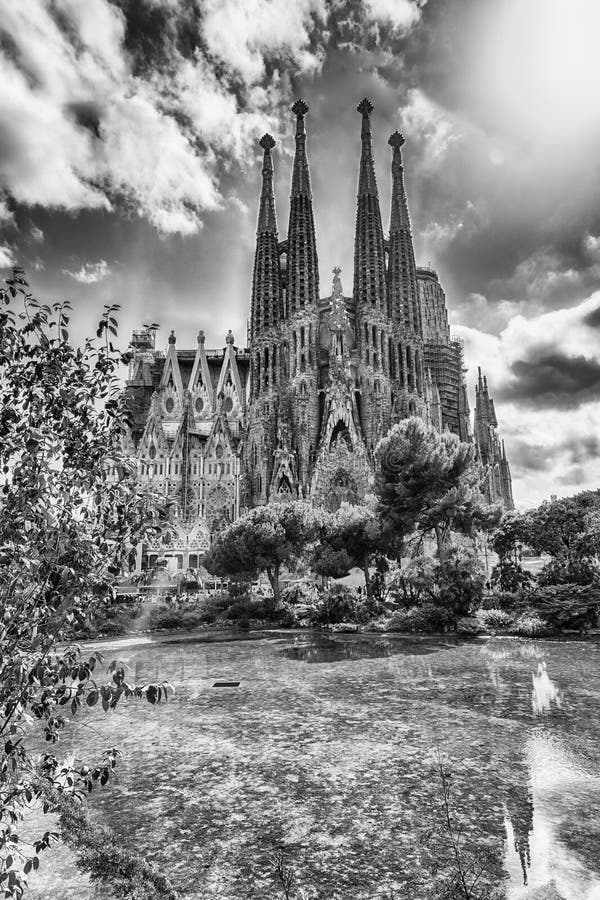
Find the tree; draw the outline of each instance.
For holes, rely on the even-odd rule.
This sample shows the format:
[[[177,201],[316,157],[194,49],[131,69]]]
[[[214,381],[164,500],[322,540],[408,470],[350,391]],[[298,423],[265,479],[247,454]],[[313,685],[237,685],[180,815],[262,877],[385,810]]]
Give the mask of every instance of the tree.
[[[588,584],[598,578],[598,558],[600,551],[600,491],[586,491],[573,496],[543,503],[538,507],[520,515],[514,514],[505,516],[493,536],[492,545],[506,567],[512,561],[518,566],[518,552],[521,545],[528,545],[535,553],[551,556],[551,561],[540,574],[540,582],[549,584],[572,583]]]
[[[319,532],[319,541],[315,549],[312,562],[314,570],[321,574],[336,578],[346,576],[353,567],[361,568],[364,574],[367,596],[371,597],[372,589],[370,570],[374,554],[381,548],[381,533],[377,517],[367,506],[361,506],[344,503],[336,513],[323,515]]]
[[[480,487],[481,474],[472,444],[461,442],[457,436],[447,431],[440,433],[421,419],[414,417],[395,425],[376,447],[376,490],[378,497],[378,511],[384,530],[393,536],[407,537],[415,528],[421,537],[431,533],[435,536],[441,573],[445,576],[448,540],[452,531],[470,535],[478,528],[486,529],[499,520],[500,508],[486,505]]]
[[[296,564],[316,535],[317,515],[308,504],[299,501],[257,507],[241,517],[217,535],[203,564],[209,571],[221,577],[236,575],[253,577],[262,572],[266,573],[272,588],[275,605],[280,602],[281,594],[279,579],[283,567],[290,568]]]
[[[106,750],[87,766],[59,760],[52,752],[37,753],[41,726],[52,751],[73,717],[98,704],[106,711],[114,709],[122,698],[142,697],[154,704],[166,696],[166,685],[134,685],[128,681],[123,663],[110,663],[107,677],[99,677],[101,655],[96,653],[84,658],[79,648],[56,643],[65,629],[83,620],[91,609],[113,597],[115,576],[148,523],[144,498],[137,493],[134,467],[122,451],[126,417],[116,373],[121,357],[111,343],[117,327],[114,307],[106,307],[98,332],[99,341],[88,341],[79,349],[68,342],[69,305],[41,306],[28,291],[22,270],[17,268],[0,291],[0,637],[0,888],[6,897],[21,898],[29,872],[39,866],[39,853],[49,847],[55,836],[49,831],[32,842],[32,850],[19,841],[18,823],[31,803],[39,800],[45,813],[57,809],[52,796],[70,794],[80,799],[98,783],[107,784],[119,754],[115,749]]]

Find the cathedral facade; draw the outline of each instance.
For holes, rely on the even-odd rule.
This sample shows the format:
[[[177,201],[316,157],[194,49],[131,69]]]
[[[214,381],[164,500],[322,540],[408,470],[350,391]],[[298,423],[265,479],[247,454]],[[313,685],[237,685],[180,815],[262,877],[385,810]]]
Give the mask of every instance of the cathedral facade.
[[[305,126],[307,105],[300,99],[291,108],[297,122],[287,236],[280,238],[275,212],[272,151],[276,141],[268,134],[262,137],[262,180],[253,273],[248,348],[239,347],[230,331],[222,349],[208,349],[201,330],[195,350],[179,350],[172,332],[166,353],[155,349],[155,333],[147,329],[133,333],[127,389],[132,417],[132,447],[139,460],[139,479],[164,494],[172,510],[171,527],[156,546],[146,546],[137,565],[150,565],[160,556],[167,556],[173,569],[197,566],[212,534],[253,506],[299,497],[333,510],[343,502],[361,502],[373,486],[373,449],[393,424],[414,414],[475,443],[486,472],[485,495],[512,508],[510,473],[503,446],[499,442],[493,403],[478,390],[474,437],[471,430],[461,344],[450,336],[444,292],[433,269],[416,267],[401,155],[404,137],[396,131],[391,137],[391,212],[388,234],[384,234],[374,167],[371,131],[372,104],[366,98],[358,105],[361,123],[352,295],[344,294],[339,267],[334,269],[330,296],[321,296]]]

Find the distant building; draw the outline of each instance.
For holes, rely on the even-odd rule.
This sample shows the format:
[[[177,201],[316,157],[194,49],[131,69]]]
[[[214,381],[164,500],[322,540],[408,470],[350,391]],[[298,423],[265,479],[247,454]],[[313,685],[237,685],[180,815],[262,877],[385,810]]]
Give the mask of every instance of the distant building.
[[[474,422],[474,438],[478,457],[485,471],[484,492],[489,502],[500,502],[508,509],[514,509],[514,503],[512,491],[512,478],[503,440],[498,436],[498,426],[493,399],[489,396],[487,378],[483,376],[479,367],[478,374],[478,382],[476,388],[476,404]]]
[[[262,180],[252,285],[248,349],[238,347],[230,331],[222,349],[206,349],[202,330],[195,350],[179,350],[172,332],[166,354],[156,350],[152,331],[134,332],[128,387],[133,418],[132,441],[140,462],[140,480],[159,489],[172,504],[172,527],[156,546],[145,547],[139,564],[151,563],[162,554],[178,569],[193,565],[210,542],[210,534],[253,506],[289,498],[305,498],[334,510],[344,501],[361,502],[373,484],[373,449],[394,423],[414,414],[470,440],[470,433],[461,344],[450,337],[444,292],[433,269],[416,269],[401,153],[404,138],[396,131],[391,137],[391,213],[388,237],[383,232],[371,141],[371,102],[361,101],[361,153],[359,167],[352,296],[344,294],[339,267],[334,269],[331,295],[321,298],[305,128],[306,104],[299,99],[294,105],[296,132],[287,238],[279,239],[273,189],[273,138],[266,134],[259,143],[263,151]]]

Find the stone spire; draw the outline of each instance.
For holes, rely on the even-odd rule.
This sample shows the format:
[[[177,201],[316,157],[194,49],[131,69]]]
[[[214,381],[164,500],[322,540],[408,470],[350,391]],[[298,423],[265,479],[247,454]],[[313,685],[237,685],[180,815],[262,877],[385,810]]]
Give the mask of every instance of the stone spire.
[[[388,287],[389,314],[395,322],[400,323],[410,333],[422,336],[421,314],[414,252],[409,214],[404,182],[404,175],[401,149],[405,141],[403,136],[396,130],[387,141],[392,148],[392,187],[389,244]]]
[[[257,237],[254,268],[251,313],[251,336],[255,337],[270,326],[277,324],[282,314],[281,280],[277,228],[273,187],[273,167],[271,152],[276,142],[270,134],[265,134],[259,142],[264,152],[262,172],[262,185],[257,230]]]
[[[319,294],[318,263],[308,161],[306,154],[306,135],[304,118],[308,110],[307,104],[299,98],[293,105],[292,110],[296,117],[296,148],[293,168],[287,248],[287,283],[288,313],[292,313],[318,301]]]
[[[375,174],[371,140],[370,117],[374,105],[365,98],[356,109],[362,114],[361,141],[362,146],[359,173],[355,239],[354,274],[354,297],[358,312],[362,308],[371,308],[386,311],[386,285],[384,239]]]

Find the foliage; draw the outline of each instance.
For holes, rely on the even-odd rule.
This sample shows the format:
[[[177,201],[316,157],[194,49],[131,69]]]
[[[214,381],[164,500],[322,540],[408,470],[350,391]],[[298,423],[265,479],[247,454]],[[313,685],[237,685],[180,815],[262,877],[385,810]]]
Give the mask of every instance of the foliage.
[[[485,581],[485,577],[476,554],[467,547],[453,547],[448,551],[445,568],[440,567],[438,587],[439,597],[439,602],[456,616],[467,616],[481,605]]]
[[[434,603],[426,603],[416,606],[394,613],[387,622],[385,627],[386,631],[407,633],[414,632],[437,633],[446,631],[453,624],[453,617],[449,611]]]
[[[215,621],[217,615],[209,605],[200,601],[183,607],[165,604],[156,604],[150,608],[147,621],[147,627],[148,631],[172,630],[193,630],[203,625]]]
[[[102,601],[95,603],[82,621],[73,624],[72,629],[63,629],[62,636],[71,639],[92,639],[99,636],[106,637],[115,637],[129,634],[133,624],[141,612],[141,604],[137,597],[108,597]]]
[[[561,557],[550,560],[538,574],[538,586],[571,584],[580,585],[591,585],[595,583],[600,583],[600,571],[597,560],[586,557],[576,559]]]
[[[555,583],[574,580],[578,583],[587,583],[583,579],[589,575],[590,582],[597,572],[596,564],[600,549],[600,491],[586,491],[573,496],[546,502],[522,515],[513,514],[505,517],[494,535],[492,545],[502,558],[512,557],[516,560],[517,551],[520,544],[526,544],[536,553],[549,555],[556,561],[545,577],[547,583],[552,583],[553,578],[558,579]]]
[[[316,536],[317,516],[308,504],[297,501],[258,507],[241,517],[217,535],[204,563],[208,570],[219,576],[239,575],[246,576],[255,576],[261,572],[266,572],[273,591],[274,606],[278,604],[281,594],[279,581],[282,567],[292,568]]]
[[[313,584],[300,583],[291,585],[285,588],[282,592],[282,601],[292,606],[299,605],[316,605],[319,595],[316,586]]]
[[[69,305],[41,306],[28,291],[20,268],[0,291],[0,607],[0,736],[0,884],[6,897],[20,898],[29,872],[39,864],[38,854],[51,844],[50,832],[33,842],[31,849],[18,840],[17,826],[25,810],[50,787],[59,793],[90,789],[98,783],[107,784],[116,760],[115,751],[108,751],[102,762],[92,768],[60,760],[51,752],[39,753],[39,728],[31,727],[39,719],[47,742],[53,745],[81,709],[98,704],[107,712],[125,698],[142,697],[154,704],[166,695],[165,685],[135,685],[127,681],[124,666],[112,662],[106,682],[99,675],[99,653],[84,659],[78,647],[57,645],[57,637],[87,620],[90,609],[115,596],[114,584],[119,568],[151,522],[146,499],[137,492],[134,467],[122,451],[127,413],[116,374],[121,358],[111,342],[116,332],[115,307],[107,307],[98,329],[99,341],[87,341],[81,349],[69,344]],[[53,812],[53,802],[43,799],[43,812]]]
[[[361,568],[364,574],[367,595],[372,596],[374,586],[371,584],[370,569],[373,557],[381,547],[382,537],[377,517],[368,506],[361,506],[344,503],[336,513],[322,514],[318,531],[318,541],[312,555],[311,565],[318,574],[334,578],[345,577],[353,567]]]
[[[533,575],[522,567],[520,563],[509,557],[501,557],[497,565],[493,568],[491,576],[491,584],[500,588],[502,591],[515,593],[530,588],[535,581]]]
[[[312,625],[328,625],[346,622],[367,622],[369,617],[364,604],[355,592],[343,585],[333,585],[330,589],[322,593],[315,608],[310,611],[310,621]]]
[[[142,859],[138,854],[122,846],[122,842],[111,829],[93,824],[86,807],[79,797],[55,793],[49,796],[50,805],[57,810],[63,842],[77,852],[77,867],[88,875],[92,882],[99,882],[109,888],[113,897],[123,900],[177,900],[178,896],[168,879],[151,864]]]
[[[460,441],[457,436],[447,431],[440,433],[421,419],[414,417],[395,425],[376,447],[377,468],[376,487],[378,498],[378,513],[385,533],[407,537],[415,528],[421,536],[433,533],[436,539],[442,574],[446,565],[446,547],[451,531],[471,535],[475,529],[488,529],[496,523],[500,513],[499,508],[486,506],[480,486],[481,473],[472,445]]]
[[[600,605],[600,589],[589,586],[572,584],[540,586],[530,598],[529,602],[538,615],[543,619],[552,630],[572,629],[585,630],[597,624]]]
[[[396,605],[407,609],[413,606],[426,602],[437,599],[436,587],[439,567],[435,560],[430,556],[423,555],[410,558],[405,566],[394,571],[388,587],[388,595]]]
[[[477,617],[486,628],[502,630],[510,628],[514,622],[514,616],[504,610],[496,608],[491,608],[487,609],[478,610]]]
[[[548,632],[548,628],[542,619],[535,613],[523,613],[516,621],[514,627],[514,633],[524,637],[534,637],[545,636]]]

